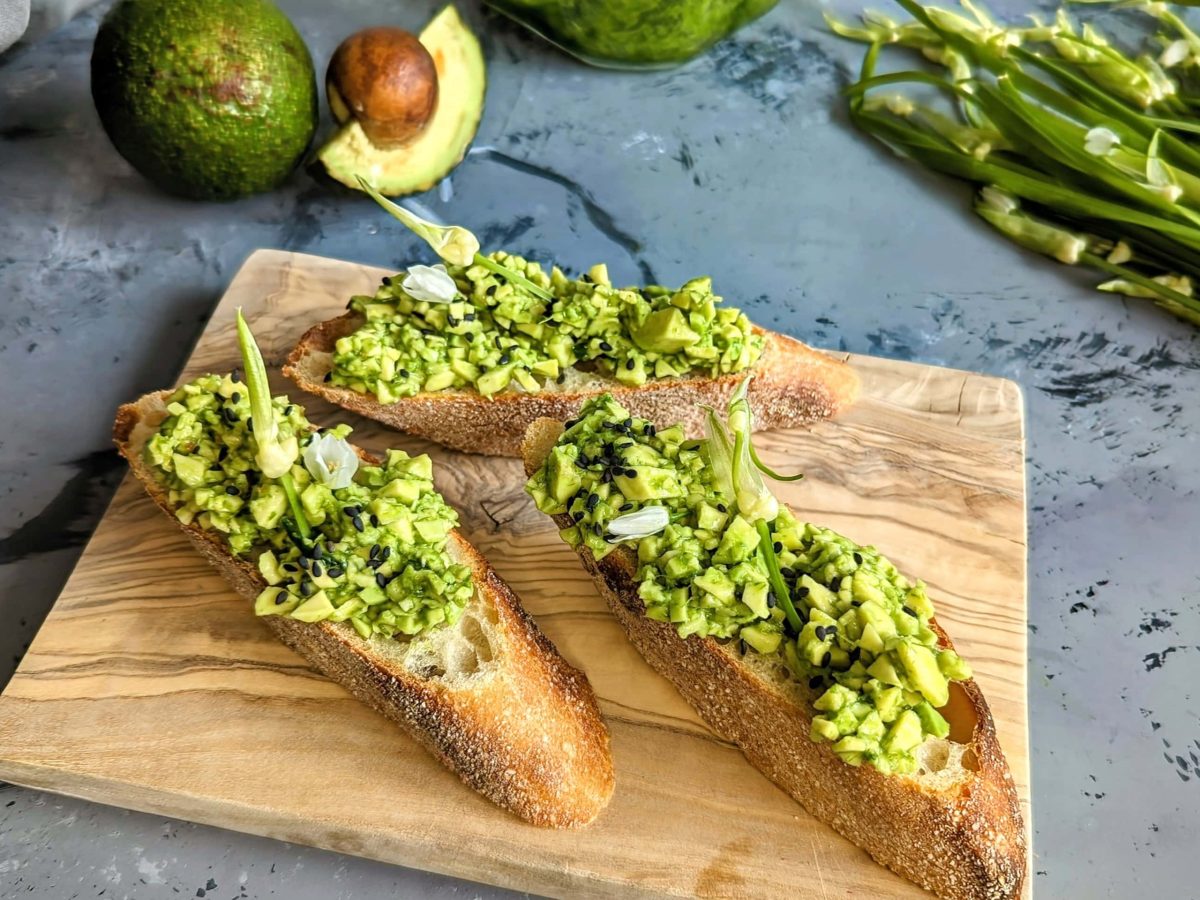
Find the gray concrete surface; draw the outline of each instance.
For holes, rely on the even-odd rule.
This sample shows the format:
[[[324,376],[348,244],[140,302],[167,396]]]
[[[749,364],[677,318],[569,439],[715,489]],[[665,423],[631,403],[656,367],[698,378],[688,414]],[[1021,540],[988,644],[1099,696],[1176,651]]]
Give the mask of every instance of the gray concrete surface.
[[[420,199],[435,213],[474,228],[489,244],[580,268],[604,259],[618,281],[649,277],[673,283],[706,271],[757,320],[819,345],[985,371],[1018,380],[1025,389],[1029,425],[1030,667],[1037,894],[1047,897],[1195,896],[1194,861],[1200,826],[1200,599],[1199,507],[1200,345],[1196,331],[1147,307],[1093,292],[1088,276],[1018,251],[996,238],[968,212],[968,191],[897,161],[848,127],[837,92],[860,53],[820,32],[818,7],[786,1],[780,8],[697,62],[670,73],[628,75],[584,69],[474,8],[468,13],[484,33],[491,75],[487,110],[473,154],[440,189]],[[398,266],[417,246],[362,198],[317,183],[300,171],[278,192],[226,205],[193,204],[160,195],[116,156],[100,129],[88,92],[87,61],[99,14],[92,10],[53,34],[0,57],[0,619],[0,684],[4,683],[48,610],[123,470],[107,445],[112,409],[123,400],[172,381],[221,291],[251,249],[277,247]],[[4,786],[0,791],[0,897],[188,897],[322,898],[500,896],[491,889],[299,847]],[[356,27],[390,20],[417,28],[433,3],[289,1],[284,3],[322,66],[339,39]]]

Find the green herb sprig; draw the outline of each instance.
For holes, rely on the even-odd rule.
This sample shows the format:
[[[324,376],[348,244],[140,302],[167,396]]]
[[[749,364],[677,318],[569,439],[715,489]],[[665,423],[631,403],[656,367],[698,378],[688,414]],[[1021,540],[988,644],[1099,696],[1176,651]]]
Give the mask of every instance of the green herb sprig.
[[[974,0],[961,0],[962,12],[896,0],[913,18],[903,24],[878,13],[864,13],[860,26],[825,17],[831,29],[842,37],[868,44],[858,81],[846,90],[852,122],[899,154],[934,170],[981,185],[975,211],[1013,242],[1067,264],[1087,266],[1113,276],[1100,289],[1148,299],[1175,315],[1200,325],[1200,298],[1193,297],[1193,280],[1200,277],[1200,155],[1190,137],[1200,131],[1200,37],[1163,2],[1117,3],[1155,18],[1160,55],[1126,55],[1089,23],[1080,28],[1061,10],[1053,21],[1016,29],[996,22]],[[879,56],[888,45],[915,51],[942,67],[942,73],[914,70],[876,74]],[[958,115],[950,115],[885,88],[932,86],[950,100]]]

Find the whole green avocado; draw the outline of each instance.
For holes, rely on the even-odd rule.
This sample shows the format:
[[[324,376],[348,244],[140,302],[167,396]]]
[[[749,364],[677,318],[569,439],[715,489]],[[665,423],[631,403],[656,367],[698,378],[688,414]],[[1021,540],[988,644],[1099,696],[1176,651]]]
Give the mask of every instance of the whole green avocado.
[[[118,151],[142,174],[169,192],[196,199],[229,199],[275,188],[295,169],[311,142],[318,120],[318,96],[312,60],[306,45],[288,18],[268,0],[118,0],[103,20],[96,37],[91,62],[93,98],[105,130]]]

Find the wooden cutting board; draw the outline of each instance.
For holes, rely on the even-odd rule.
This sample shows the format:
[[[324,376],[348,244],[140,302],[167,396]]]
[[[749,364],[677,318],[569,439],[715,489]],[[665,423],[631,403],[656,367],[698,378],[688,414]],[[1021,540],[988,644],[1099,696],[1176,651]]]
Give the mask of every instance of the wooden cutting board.
[[[482,799],[396,729],[277,642],[128,477],[0,701],[0,778],[32,787],[554,896],[648,895],[862,897],[925,896],[809,815],[706,727],[670,686],[632,650],[572,553],[523,493],[518,461],[457,454],[380,428],[299,393],[275,374],[276,388],[305,403],[314,422],[353,421],[357,442],[377,451],[391,445],[433,454],[438,487],[461,514],[464,532],[487,555],[567,659],[588,673],[611,731],[618,785],[610,806],[594,825],[580,832],[552,832],[525,824]],[[1026,660],[1024,450],[1021,394],[1011,381],[940,368],[850,355],[865,384],[862,401],[836,421],[761,437],[768,464],[807,471],[807,479],[777,489],[799,514],[881,548],[901,569],[925,578],[959,650],[972,664],[989,702],[1029,820]],[[383,270],[318,257],[265,250],[254,253],[232,281],[180,378],[235,367],[234,311],[243,306],[270,364],[277,364],[309,325],[340,314],[351,294],[373,292]]]

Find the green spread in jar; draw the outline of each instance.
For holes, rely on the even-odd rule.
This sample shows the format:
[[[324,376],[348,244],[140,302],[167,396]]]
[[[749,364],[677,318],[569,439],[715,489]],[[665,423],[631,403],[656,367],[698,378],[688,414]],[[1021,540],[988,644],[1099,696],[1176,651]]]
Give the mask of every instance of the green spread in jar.
[[[598,560],[624,542],[637,550],[639,593],[649,618],[672,623],[681,637],[711,637],[777,660],[812,693],[812,739],[829,743],[840,758],[853,765],[867,763],[886,773],[912,773],[917,767],[915,751],[927,737],[946,737],[950,728],[938,709],[948,704],[950,682],[970,678],[970,668],[954,651],[941,647],[930,622],[935,612],[922,582],[909,583],[883,555],[824,528],[800,522],[782,505],[768,526],[771,548],[801,625],[793,629],[773,590],[759,531],[743,515],[730,491],[719,484],[707,441],[685,440],[680,426],[658,430],[606,396],[587,401],[526,487],[541,511],[573,520],[560,534],[573,547],[585,546]],[[624,517],[651,507],[663,508],[665,526],[656,533],[624,538],[612,533]]]
[[[574,281],[555,268],[547,274],[541,265],[498,251],[487,258],[534,285],[537,291],[481,263],[447,268],[457,292],[449,302],[414,298],[404,289],[405,274],[386,278],[374,297],[355,296],[349,305],[367,320],[355,331],[336,342],[329,381],[389,403],[418,393],[454,389],[472,389],[487,397],[509,389],[535,392],[564,381],[573,367],[635,387],[650,380],[698,373],[713,376],[744,371],[759,359],[765,342],[740,310],[721,306],[708,278],[696,278],[675,291],[659,286],[620,289],[613,287],[602,264]]]
[[[180,521],[222,534],[233,554],[254,559],[267,585],[254,604],[258,615],[284,615],[305,621],[349,621],[362,637],[411,635],[458,619],[474,593],[469,567],[453,562],[448,553],[448,536],[457,524],[457,515],[433,487],[431,459],[390,449],[382,466],[359,465],[347,487],[331,488],[313,478],[303,464],[290,468],[308,524],[314,529],[309,541],[301,541],[287,527],[288,501],[280,484],[262,478],[255,461],[257,446],[250,422],[251,409],[247,388],[235,375],[207,375],[183,386],[169,398],[166,417],[145,447],[145,457],[161,481]],[[300,407],[278,396],[272,402],[281,436],[317,441]],[[343,424],[324,433],[344,438],[351,430]]]

